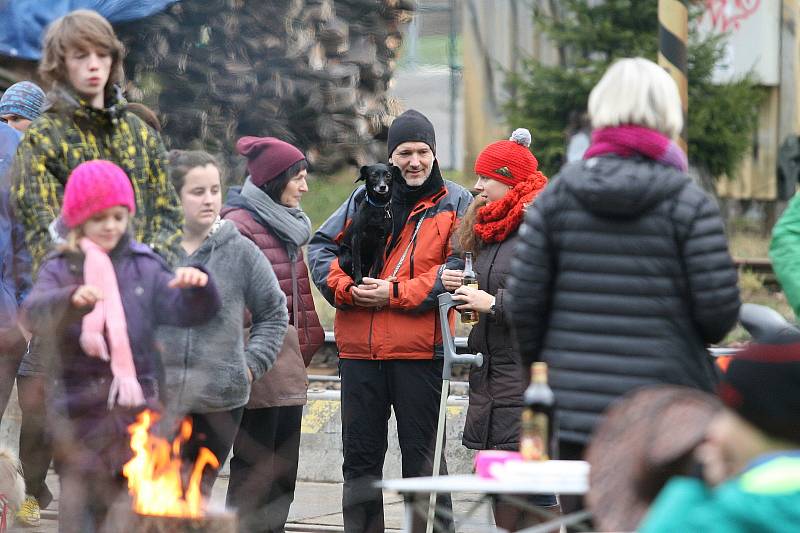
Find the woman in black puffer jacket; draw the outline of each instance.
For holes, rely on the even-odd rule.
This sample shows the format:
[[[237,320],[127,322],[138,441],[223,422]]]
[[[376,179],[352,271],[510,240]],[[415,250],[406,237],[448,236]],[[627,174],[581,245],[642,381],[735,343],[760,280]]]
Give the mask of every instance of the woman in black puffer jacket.
[[[736,272],[729,255],[721,217],[713,199],[688,178],[686,156],[673,141],[682,129],[682,111],[676,85],[665,71],[647,59],[622,59],[613,65],[592,92],[588,103],[593,127],[592,144],[583,161],[567,165],[527,213],[511,269],[508,292],[514,296],[508,305],[524,362],[546,361],[550,369],[550,384],[556,395],[560,458],[579,459],[603,411],[618,398],[635,388],[656,384],[674,384],[712,391],[717,376],[705,346],[721,340],[736,322],[740,304]]]

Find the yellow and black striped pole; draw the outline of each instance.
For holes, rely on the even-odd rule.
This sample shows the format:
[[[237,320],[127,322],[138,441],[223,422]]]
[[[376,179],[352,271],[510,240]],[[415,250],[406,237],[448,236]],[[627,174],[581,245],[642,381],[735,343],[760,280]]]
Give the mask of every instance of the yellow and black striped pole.
[[[687,154],[688,82],[687,49],[688,31],[688,10],[685,1],[677,0],[658,0],[659,40],[658,64],[667,70],[675,81],[678,87],[682,103],[684,122],[679,143]]]

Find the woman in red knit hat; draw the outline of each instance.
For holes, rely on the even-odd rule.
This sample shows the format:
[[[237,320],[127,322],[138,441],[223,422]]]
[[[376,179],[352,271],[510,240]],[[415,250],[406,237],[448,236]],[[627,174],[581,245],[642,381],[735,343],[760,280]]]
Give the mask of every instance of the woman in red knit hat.
[[[523,393],[526,385],[519,353],[514,350],[511,341],[510,323],[504,307],[505,287],[519,228],[527,207],[547,184],[547,179],[538,169],[538,162],[530,151],[531,135],[528,130],[521,128],[514,131],[510,139],[491,143],[479,154],[474,167],[478,178],[474,188],[478,193],[457,232],[458,241],[463,251],[471,251],[475,257],[474,269],[478,276],[480,289],[462,287],[462,271],[445,270],[441,276],[446,289],[455,291],[454,298],[465,302],[457,309],[478,311],[480,318],[468,337],[470,352],[483,353],[488,362],[481,367],[471,369],[469,405],[463,437],[463,445],[472,449],[518,450]],[[520,513],[510,506],[498,502],[494,508],[496,524],[512,532],[539,521],[535,516]],[[557,503],[554,495],[538,495],[531,498],[531,503],[556,511]]]

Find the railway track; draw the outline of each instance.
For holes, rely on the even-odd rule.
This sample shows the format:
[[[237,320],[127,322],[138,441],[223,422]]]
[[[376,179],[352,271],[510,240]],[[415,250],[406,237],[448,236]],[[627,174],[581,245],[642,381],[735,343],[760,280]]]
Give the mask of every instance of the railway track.
[[[336,347],[333,332],[325,331],[325,345],[315,357],[308,369],[309,379],[319,388],[329,388],[338,389],[339,380],[338,375]],[[739,272],[751,272],[761,276],[765,286],[772,290],[780,290],[780,286],[772,267],[771,261],[767,258],[756,258],[734,257],[733,262]],[[467,351],[467,337],[455,337],[456,350],[461,354]],[[710,348],[712,355],[728,355],[734,350],[726,348]]]
[[[772,289],[780,288],[769,258],[753,258],[733,257],[734,264],[740,272],[747,271],[763,276],[763,281],[765,285]]]
[[[338,389],[339,378],[338,375],[338,361],[334,335],[332,331],[326,331],[324,345],[316,354],[307,370],[309,381],[313,383],[317,388]],[[466,353],[467,349],[467,338],[459,336],[454,339],[456,347],[457,353]],[[463,365],[456,365],[456,367],[463,366],[463,376],[459,376],[459,379],[466,379],[468,372],[468,367]],[[453,383],[457,388],[459,381],[454,381]]]
[[[329,532],[344,533],[344,529],[343,526],[334,525],[312,524],[308,524],[300,522],[288,522],[285,527],[285,532],[299,533],[301,532],[306,533]],[[404,530],[389,528],[385,528],[384,532],[399,533]]]

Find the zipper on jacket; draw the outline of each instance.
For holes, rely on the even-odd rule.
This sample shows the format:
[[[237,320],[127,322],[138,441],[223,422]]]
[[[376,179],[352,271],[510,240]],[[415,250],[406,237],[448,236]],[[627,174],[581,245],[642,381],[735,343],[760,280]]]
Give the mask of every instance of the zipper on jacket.
[[[373,353],[372,346],[372,340],[374,323],[375,313],[374,307],[371,312],[371,317],[369,333],[368,342],[368,347],[370,355],[372,359],[377,359],[377,355]]]
[[[414,265],[415,253],[417,241],[415,238],[412,243],[412,247],[409,259],[409,263],[410,275],[409,279],[413,279],[414,277]]]

